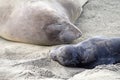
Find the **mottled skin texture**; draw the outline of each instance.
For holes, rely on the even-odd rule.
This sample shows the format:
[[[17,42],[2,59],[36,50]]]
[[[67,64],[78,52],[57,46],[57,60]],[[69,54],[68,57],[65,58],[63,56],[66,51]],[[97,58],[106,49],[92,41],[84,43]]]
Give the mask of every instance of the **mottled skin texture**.
[[[77,1],[71,0],[0,0],[0,36],[8,40],[20,42],[36,44],[45,45],[53,45],[57,44],[70,43],[74,40],[78,38],[82,35],[81,31],[73,24],[80,15],[82,10],[82,6],[84,5],[87,0],[75,0]]]
[[[119,63],[120,61],[120,38],[93,38],[89,39],[85,41],[79,43],[75,45],[68,45],[59,47],[51,51],[50,54],[51,58],[56,61],[65,66],[72,67],[80,67],[89,68],[93,68],[98,65],[107,64],[112,64]]]

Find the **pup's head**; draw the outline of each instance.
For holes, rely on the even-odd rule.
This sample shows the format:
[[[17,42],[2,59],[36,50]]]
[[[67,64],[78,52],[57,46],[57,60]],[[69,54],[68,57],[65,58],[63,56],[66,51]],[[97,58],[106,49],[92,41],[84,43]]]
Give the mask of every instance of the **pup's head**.
[[[69,45],[68,46],[64,46],[54,49],[50,52],[50,57],[55,61],[56,61],[62,65],[71,67],[75,67],[78,66],[79,62],[80,64],[79,56],[76,50],[73,46]]]

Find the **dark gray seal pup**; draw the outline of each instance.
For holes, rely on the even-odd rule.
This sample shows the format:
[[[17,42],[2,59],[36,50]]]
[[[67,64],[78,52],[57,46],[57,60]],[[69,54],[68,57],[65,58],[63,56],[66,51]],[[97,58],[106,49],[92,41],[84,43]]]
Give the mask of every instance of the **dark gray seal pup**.
[[[89,68],[93,68],[98,65],[107,64],[112,64],[119,63],[120,61],[120,38],[98,38],[94,37],[96,38],[91,38],[82,42],[79,43],[75,45],[68,45],[59,47],[51,51],[50,54],[51,58],[56,61],[65,66],[72,67],[80,67]]]
[[[5,39],[13,41],[28,43],[34,44],[45,45],[54,45],[61,44],[70,43],[81,36],[82,34],[80,30],[73,24],[80,15],[82,11],[82,6],[88,1],[86,0],[0,0],[0,36],[4,38]]]

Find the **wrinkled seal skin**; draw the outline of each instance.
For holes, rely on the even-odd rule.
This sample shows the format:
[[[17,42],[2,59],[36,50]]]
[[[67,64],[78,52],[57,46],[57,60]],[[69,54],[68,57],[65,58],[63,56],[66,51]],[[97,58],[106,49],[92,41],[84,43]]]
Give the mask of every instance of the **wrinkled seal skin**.
[[[59,44],[70,43],[74,40],[78,38],[82,35],[81,31],[73,24],[80,15],[82,11],[82,6],[88,1],[86,0],[46,0],[0,0],[0,36],[8,40],[20,42],[35,44],[44,45],[54,45]]]
[[[89,68],[93,68],[98,65],[107,64],[112,64],[119,63],[120,61],[120,38],[93,38],[89,39],[85,41],[79,43],[75,45],[68,45],[59,47],[51,51],[50,54],[51,58],[56,61],[65,66],[72,67],[78,67]]]

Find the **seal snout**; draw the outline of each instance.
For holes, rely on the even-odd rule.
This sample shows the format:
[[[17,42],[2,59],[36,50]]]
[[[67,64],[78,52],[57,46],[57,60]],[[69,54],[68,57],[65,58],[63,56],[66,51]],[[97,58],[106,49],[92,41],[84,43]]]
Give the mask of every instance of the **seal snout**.
[[[67,66],[71,66],[72,67],[73,66],[74,67],[78,65],[80,61],[79,62],[78,55],[78,54],[75,48],[76,47],[74,47],[70,45],[65,45],[67,46],[63,46],[56,48],[58,49],[54,49],[50,52],[50,56],[52,60],[56,61],[62,65]]]
[[[76,38],[76,39],[81,37],[82,35],[82,33],[80,29],[75,26],[76,25],[71,24],[72,27],[70,27],[71,30]]]
[[[82,36],[82,32],[80,32],[77,34],[77,38],[81,37]]]
[[[64,28],[59,35],[60,39],[63,43],[70,43],[75,40],[81,37],[82,35],[82,33],[79,28],[78,28],[73,24],[69,22],[65,21],[61,23],[63,24],[62,25]]]

